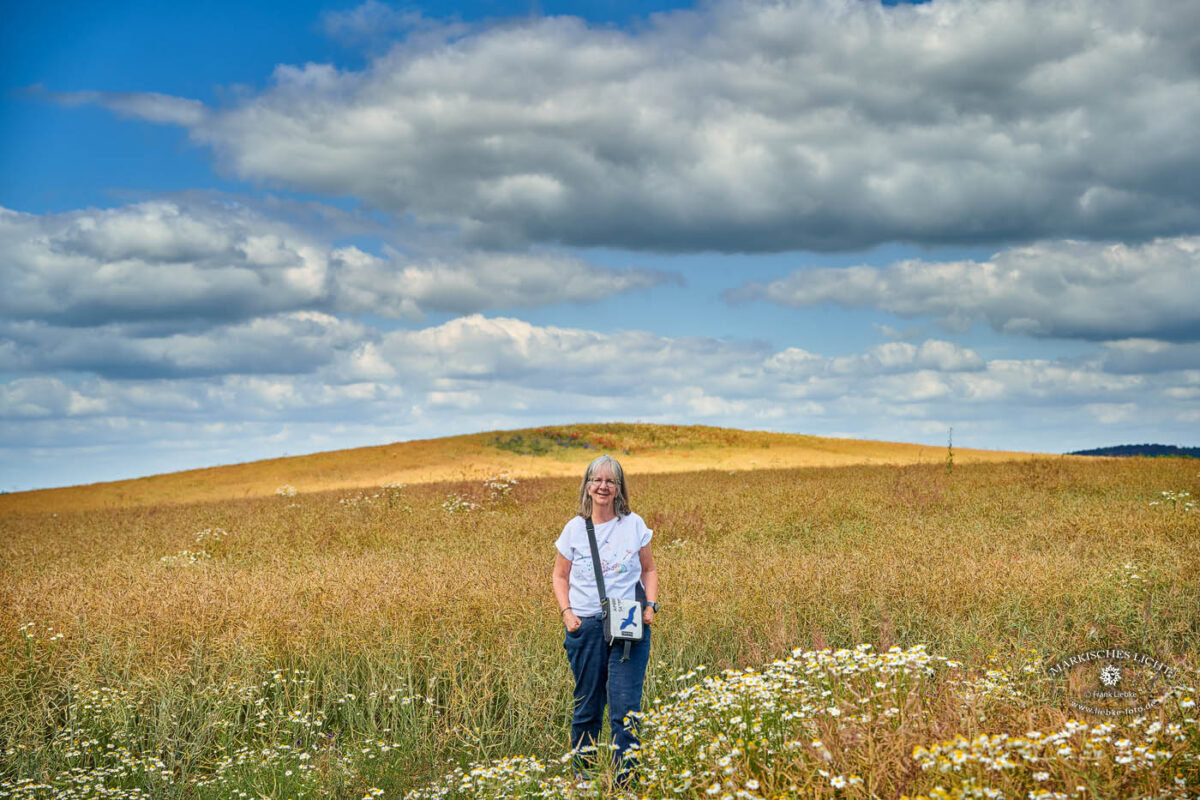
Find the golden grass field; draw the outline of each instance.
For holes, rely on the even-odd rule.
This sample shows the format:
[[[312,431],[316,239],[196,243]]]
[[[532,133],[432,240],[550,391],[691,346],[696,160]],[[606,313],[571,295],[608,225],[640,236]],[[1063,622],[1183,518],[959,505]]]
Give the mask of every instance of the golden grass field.
[[[554,539],[573,510],[583,465],[603,448],[620,457],[629,475],[633,506],[651,525],[663,587],[645,704],[663,710],[647,722],[645,783],[637,790],[647,797],[966,796],[989,789],[1016,798],[1047,790],[1063,797],[1194,796],[1200,786],[1194,695],[1200,656],[1200,517],[1180,492],[1200,493],[1200,463],[1183,459],[1086,459],[956,451],[941,449],[706,429],[611,425],[480,435],[283,460],[0,498],[0,798],[67,797],[615,797],[604,778],[582,789],[559,777],[570,715],[571,683],[550,584]],[[1062,687],[1044,677],[1051,656],[1118,645],[1151,653],[1176,670],[1164,703],[1141,719],[1086,720],[1076,730]],[[989,748],[1020,747],[1012,768],[993,769]],[[826,652],[865,644],[888,658]],[[482,480],[503,468],[518,476],[514,486]],[[794,692],[799,673],[827,694]],[[779,686],[780,697],[764,702],[762,685]],[[723,669],[759,670],[717,681]],[[296,487],[295,497],[274,494],[282,483]]]
[[[518,478],[575,476],[601,450],[620,456],[628,469],[639,474],[689,472],[705,469],[752,469],[869,464],[941,463],[947,448],[876,441],[748,431],[697,426],[666,426],[645,424],[561,425],[515,432],[489,432],[281,458],[74,487],[26,492],[0,497],[0,510],[54,511],[60,508],[83,509],[267,497],[284,484],[306,493],[377,486],[395,481],[408,484],[481,479],[504,472]],[[955,457],[959,464],[1009,460],[1026,454],[998,451],[955,449]],[[548,445],[547,454],[533,455],[497,446],[497,441],[516,438]],[[554,441],[570,441],[573,435],[577,446],[553,445]]]

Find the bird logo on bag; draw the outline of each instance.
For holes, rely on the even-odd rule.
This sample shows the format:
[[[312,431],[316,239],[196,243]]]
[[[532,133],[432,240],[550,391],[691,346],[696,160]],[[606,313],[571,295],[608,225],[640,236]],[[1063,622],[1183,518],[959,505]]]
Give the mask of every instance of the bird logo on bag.
[[[628,616],[620,625],[620,630],[624,630],[626,628],[634,625],[633,619],[636,609],[636,605],[630,608]]]

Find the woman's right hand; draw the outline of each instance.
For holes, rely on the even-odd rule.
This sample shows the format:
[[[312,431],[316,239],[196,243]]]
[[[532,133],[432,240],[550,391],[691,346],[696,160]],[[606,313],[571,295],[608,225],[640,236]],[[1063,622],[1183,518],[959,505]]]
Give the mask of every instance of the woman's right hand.
[[[574,632],[578,630],[582,624],[580,619],[573,611],[569,610],[563,615],[564,619],[564,624],[568,632]]]

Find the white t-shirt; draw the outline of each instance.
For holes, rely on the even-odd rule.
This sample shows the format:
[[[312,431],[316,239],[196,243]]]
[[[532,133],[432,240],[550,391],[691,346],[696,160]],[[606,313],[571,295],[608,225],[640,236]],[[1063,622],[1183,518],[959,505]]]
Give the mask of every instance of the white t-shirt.
[[[623,599],[634,599],[641,574],[640,549],[649,543],[653,534],[639,515],[633,512],[594,526],[607,596]],[[569,600],[571,608],[577,616],[592,616],[600,613],[601,609],[584,517],[576,516],[567,523],[555,544],[559,553],[572,563],[569,579]]]

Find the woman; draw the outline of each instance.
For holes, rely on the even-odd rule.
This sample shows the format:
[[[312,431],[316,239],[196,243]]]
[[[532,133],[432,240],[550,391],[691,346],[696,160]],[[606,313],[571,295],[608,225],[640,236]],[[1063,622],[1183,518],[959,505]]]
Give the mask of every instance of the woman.
[[[556,543],[557,553],[553,575],[553,588],[566,630],[564,645],[575,680],[571,744],[576,753],[593,747],[599,736],[607,698],[615,761],[620,767],[618,782],[625,785],[635,764],[634,753],[625,754],[637,743],[636,719],[626,724],[626,714],[640,711],[644,678],[650,650],[650,628],[657,612],[658,580],[650,543],[653,534],[639,515],[629,509],[629,493],[620,463],[608,456],[601,456],[589,464],[580,487],[578,514],[566,524]],[[589,516],[593,522],[607,597],[634,600],[644,586],[644,639],[632,645],[628,659],[623,661],[624,644],[606,645],[603,632],[600,601],[585,521]],[[587,755],[577,757],[576,768],[590,766],[595,757]]]

